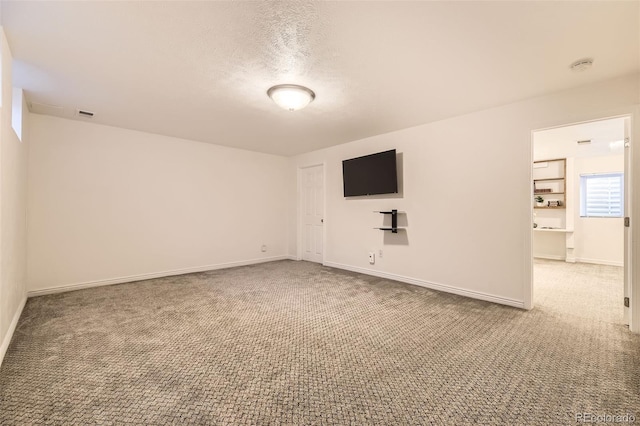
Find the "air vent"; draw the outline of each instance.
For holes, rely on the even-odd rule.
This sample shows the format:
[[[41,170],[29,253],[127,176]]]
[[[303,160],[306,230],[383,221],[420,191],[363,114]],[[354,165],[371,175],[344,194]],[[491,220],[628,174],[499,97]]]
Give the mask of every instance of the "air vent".
[[[577,144],[590,144],[591,142],[591,140],[589,139],[585,140],[579,140],[578,139]]]
[[[89,118],[93,118],[94,117],[94,113],[89,111],[83,110],[77,110],[77,115],[81,117]]]

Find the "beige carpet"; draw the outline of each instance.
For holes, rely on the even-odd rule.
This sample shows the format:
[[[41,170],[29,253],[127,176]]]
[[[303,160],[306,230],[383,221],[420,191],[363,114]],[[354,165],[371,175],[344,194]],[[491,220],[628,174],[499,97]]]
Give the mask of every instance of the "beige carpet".
[[[534,305],[550,315],[569,315],[578,317],[588,320],[604,321],[614,324],[623,324],[623,300],[624,296],[623,285],[623,267],[578,263],[567,263],[562,261],[534,259]]]
[[[576,413],[640,415],[640,339],[620,324],[558,310],[539,289],[536,294],[541,306],[530,312],[469,299],[378,278],[340,271],[305,262],[280,262],[97,288],[29,299],[0,372],[0,425],[80,424],[345,425],[497,424],[502,425],[575,424]]]

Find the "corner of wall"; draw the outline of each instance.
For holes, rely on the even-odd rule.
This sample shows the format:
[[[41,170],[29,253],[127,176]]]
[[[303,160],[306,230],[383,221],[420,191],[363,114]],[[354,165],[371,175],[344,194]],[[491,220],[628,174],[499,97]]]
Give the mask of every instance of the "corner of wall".
[[[0,342],[0,368],[8,349],[12,338],[17,326],[19,319],[26,304],[27,298],[25,294],[16,311],[9,326],[7,331]]]
[[[288,184],[289,184],[287,192],[288,196],[287,205],[287,254],[289,259],[293,260],[297,260],[297,239],[298,235],[297,226],[297,206],[298,188],[297,165],[294,157],[288,157],[287,162]]]
[[[8,347],[26,301],[26,214],[27,144],[20,141],[12,126],[12,54],[4,31],[0,26],[0,97],[1,101],[0,110],[0,363]],[[28,113],[24,99],[22,103],[22,126],[26,131],[21,138],[26,141],[28,131],[25,125]]]

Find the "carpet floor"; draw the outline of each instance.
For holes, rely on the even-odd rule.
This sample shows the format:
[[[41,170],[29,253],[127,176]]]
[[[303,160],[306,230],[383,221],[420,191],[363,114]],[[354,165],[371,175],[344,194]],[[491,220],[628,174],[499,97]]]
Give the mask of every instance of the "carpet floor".
[[[383,279],[337,270],[306,262],[283,261],[29,298],[0,371],[0,425],[69,424],[354,425],[492,424],[501,425],[576,424],[576,414],[640,416],[640,337],[609,317],[587,315],[580,309],[565,311],[542,290],[536,288],[538,306],[529,312]],[[553,275],[554,263],[536,262],[537,278]]]
[[[578,317],[588,321],[601,321],[623,325],[624,272],[622,267],[581,263],[570,263],[554,260],[534,259],[534,306],[551,315],[557,315]]]

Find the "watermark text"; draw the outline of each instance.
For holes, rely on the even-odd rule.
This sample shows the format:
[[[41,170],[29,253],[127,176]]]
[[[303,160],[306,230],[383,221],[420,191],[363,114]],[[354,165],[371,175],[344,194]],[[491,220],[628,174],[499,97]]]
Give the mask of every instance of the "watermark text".
[[[575,418],[576,423],[635,423],[636,418],[634,414],[624,413],[626,414],[604,414],[588,413],[584,412],[582,413],[576,413]]]

